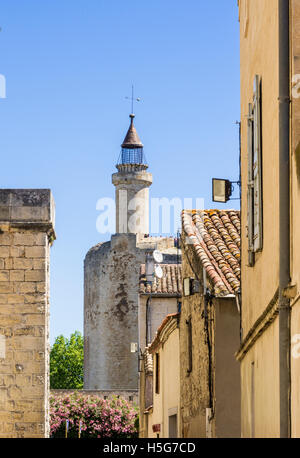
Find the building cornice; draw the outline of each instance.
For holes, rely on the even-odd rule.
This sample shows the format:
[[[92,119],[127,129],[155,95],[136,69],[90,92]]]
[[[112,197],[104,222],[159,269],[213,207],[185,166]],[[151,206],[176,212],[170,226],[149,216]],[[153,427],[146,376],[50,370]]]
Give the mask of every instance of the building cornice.
[[[235,355],[237,360],[241,362],[245,356],[257,340],[276,318],[279,312],[278,303],[279,294],[279,290],[277,289],[272,299],[263,313],[259,317],[249,331],[245,338],[242,342],[240,347],[238,351]]]

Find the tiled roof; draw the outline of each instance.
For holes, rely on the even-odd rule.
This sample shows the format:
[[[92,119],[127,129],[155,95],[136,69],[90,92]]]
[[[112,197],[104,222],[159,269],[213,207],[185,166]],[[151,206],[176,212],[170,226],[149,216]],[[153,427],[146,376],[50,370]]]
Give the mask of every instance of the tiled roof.
[[[128,130],[124,140],[122,144],[122,148],[142,148],[143,146],[133,123],[134,115],[132,114],[130,115],[131,121],[130,126]]]
[[[217,295],[224,295],[237,293],[240,288],[240,212],[235,210],[183,210],[182,215],[182,219],[183,229],[187,237],[186,244],[191,243],[200,259],[210,281]]]
[[[140,273],[139,294],[148,294],[174,296],[181,296],[182,292],[182,286],[181,265],[177,264],[160,264],[163,272],[163,277],[160,279],[155,277],[151,285],[146,282],[145,271],[145,264],[141,264]]]

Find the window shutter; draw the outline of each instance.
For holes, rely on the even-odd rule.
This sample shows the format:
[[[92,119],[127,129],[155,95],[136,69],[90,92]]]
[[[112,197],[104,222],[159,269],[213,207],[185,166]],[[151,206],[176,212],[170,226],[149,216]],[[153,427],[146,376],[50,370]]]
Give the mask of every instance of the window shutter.
[[[261,145],[261,101],[260,78],[256,74],[254,82],[253,116],[253,198],[254,202],[253,225],[253,243],[254,253],[262,249],[262,168]]]
[[[254,262],[254,257],[253,234],[253,209],[254,205],[253,196],[253,108],[251,103],[249,104],[248,119],[248,179],[247,202],[247,223],[248,249],[248,262],[249,266],[253,266]]]

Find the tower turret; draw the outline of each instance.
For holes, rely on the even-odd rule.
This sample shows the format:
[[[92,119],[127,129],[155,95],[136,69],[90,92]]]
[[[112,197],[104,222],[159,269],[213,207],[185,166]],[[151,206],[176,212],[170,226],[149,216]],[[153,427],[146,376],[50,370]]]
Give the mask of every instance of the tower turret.
[[[152,183],[152,174],[147,172],[148,166],[146,162],[142,143],[135,128],[133,121],[135,115],[130,113],[130,125],[124,140],[121,146],[121,151],[118,162],[116,166],[118,172],[112,175],[112,182],[116,188],[116,233],[124,233],[149,234],[149,187]]]

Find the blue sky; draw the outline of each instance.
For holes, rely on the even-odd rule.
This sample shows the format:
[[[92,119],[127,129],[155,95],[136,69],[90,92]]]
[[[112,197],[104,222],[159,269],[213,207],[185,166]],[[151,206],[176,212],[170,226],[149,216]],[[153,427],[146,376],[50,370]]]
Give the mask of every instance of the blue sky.
[[[88,249],[95,244],[110,238],[109,234],[99,234],[96,229],[96,202],[101,197],[115,197],[111,178],[129,122],[130,103],[124,98],[131,94],[131,84],[135,84],[135,94],[143,99],[135,108],[135,125],[143,142],[153,181],[150,193],[152,197],[204,197],[206,208],[238,208],[239,200],[222,205],[211,202],[211,177],[224,177],[234,181],[238,179],[238,129],[234,122],[240,118],[239,57],[239,33],[237,1],[171,0],[42,0],[6,0],[0,6],[0,73],[6,77],[7,99],[0,99],[0,187],[5,188],[51,188],[56,204],[56,240],[51,250],[51,295],[50,338],[52,344],[57,334],[68,336],[75,330],[83,331],[83,260]]]

